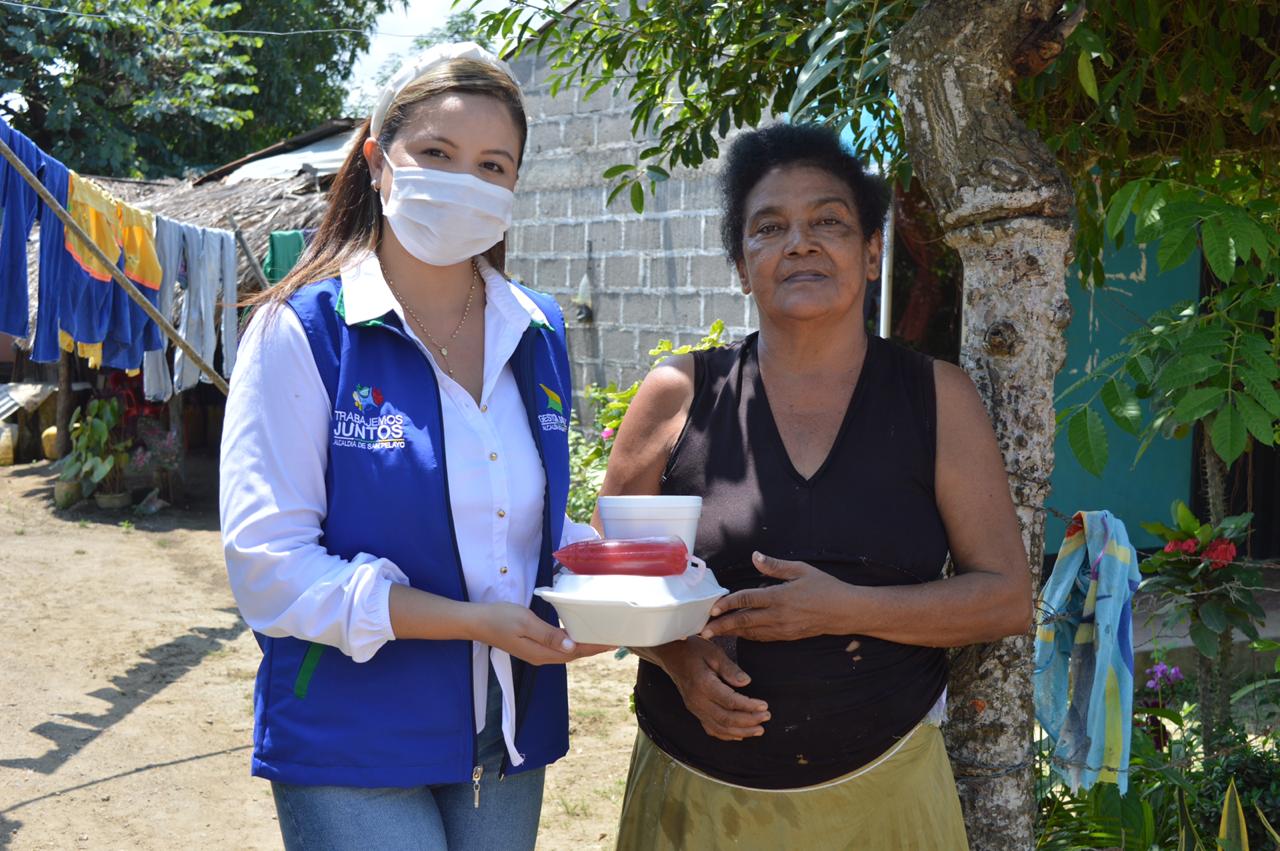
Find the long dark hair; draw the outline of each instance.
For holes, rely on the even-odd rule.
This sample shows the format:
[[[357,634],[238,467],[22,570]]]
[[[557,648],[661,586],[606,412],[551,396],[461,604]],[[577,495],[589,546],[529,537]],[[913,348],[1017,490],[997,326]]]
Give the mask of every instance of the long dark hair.
[[[345,264],[361,252],[376,249],[382,237],[383,220],[380,195],[372,186],[372,176],[363,152],[364,143],[370,136],[370,121],[366,120],[358,129],[355,140],[329,191],[328,206],[317,233],[293,269],[276,285],[244,300],[246,305],[282,305],[302,286],[337,275]],[[468,59],[456,59],[433,68],[402,91],[389,109],[377,141],[383,150],[387,150],[414,106],[432,97],[451,92],[481,94],[495,98],[507,108],[520,136],[519,157],[521,161],[528,134],[527,121],[519,88],[507,74],[485,63]],[[505,238],[483,253],[486,260],[496,269],[505,274]]]

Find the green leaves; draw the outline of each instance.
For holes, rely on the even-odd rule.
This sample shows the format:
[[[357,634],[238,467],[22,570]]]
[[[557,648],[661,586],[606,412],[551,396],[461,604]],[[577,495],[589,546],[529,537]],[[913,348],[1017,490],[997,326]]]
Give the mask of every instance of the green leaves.
[[[1223,803],[1217,842],[1220,851],[1247,851],[1248,847],[1247,829],[1242,805],[1233,779],[1231,778]]]
[[[1079,81],[1082,89],[1088,97],[1096,103],[1099,102],[1098,84],[1094,72],[1090,56],[1086,52],[1081,52],[1078,57],[1077,66]]]
[[[1173,416],[1177,421],[1189,424],[1217,410],[1227,394],[1227,389],[1218,387],[1199,387],[1188,391],[1174,408]]]
[[[1175,390],[1199,383],[1215,375],[1223,369],[1222,363],[1206,355],[1191,354],[1176,358],[1170,362],[1169,366],[1159,374],[1158,382],[1161,387],[1170,390]]]
[[[588,0],[568,5],[548,0],[530,0],[516,13],[523,25],[538,22],[517,52],[540,54],[550,66],[549,85],[558,89],[580,85],[587,89],[613,85],[630,103],[634,136],[652,142],[651,150],[638,156],[636,174],[660,180],[645,164],[696,168],[718,155],[720,142],[736,128],[761,126],[766,115],[817,118],[834,126],[855,125],[853,148],[863,159],[882,158],[892,173],[902,173],[902,124],[888,84],[888,49],[891,35],[915,12],[920,0],[842,0],[821,5],[803,0],[708,4],[686,0],[651,0],[643,6]],[[511,27],[512,6],[484,14],[480,26],[495,37]],[[631,174],[621,171],[611,179],[622,181],[635,200]]]
[[[1236,400],[1240,416],[1250,434],[1263,445],[1270,446],[1274,445],[1276,425],[1275,418],[1271,416],[1249,396],[1239,395]]]
[[[1222,281],[1230,282],[1234,275],[1236,262],[1236,253],[1235,244],[1228,233],[1223,218],[1205,219],[1202,230],[1202,239],[1206,260],[1214,274]]]
[[[1101,389],[1101,399],[1108,412],[1119,426],[1131,434],[1136,435],[1140,433],[1142,418],[1141,405],[1127,383],[1112,378]]]
[[[20,81],[3,89],[20,93],[31,109],[14,115],[11,122],[54,156],[82,172],[118,176],[177,176],[188,168],[205,168],[235,159],[341,115],[349,115],[347,79],[376,16],[392,6],[390,0],[260,0],[251,4],[192,0],[158,3],[147,0],[99,0],[93,3],[61,4],[102,17],[92,18],[5,7],[0,35],[0,78]],[[243,29],[273,31],[318,30],[305,36],[246,36],[226,32]]]
[[[1178,234],[1166,236],[1161,240],[1157,254],[1157,264],[1161,272],[1167,272],[1182,265],[1191,257],[1198,244],[1196,231],[1191,227]]]
[[[1195,620],[1190,626],[1189,633],[1194,645],[1201,654],[1210,659],[1216,659],[1218,654],[1218,642],[1217,635],[1203,623]]]
[[[1228,624],[1225,606],[1220,600],[1212,599],[1200,606],[1198,613],[1203,624],[1214,633],[1220,635],[1228,628]]]
[[[1182,500],[1175,500],[1171,509],[1172,516],[1182,534],[1195,536],[1202,524]]]
[[[1119,190],[1112,198],[1109,204],[1105,220],[1105,231],[1114,241],[1122,231],[1127,220],[1136,196],[1144,186],[1143,181],[1131,181]]]
[[[1085,407],[1075,414],[1068,423],[1068,441],[1079,462],[1084,469],[1096,476],[1100,476],[1106,465],[1108,454],[1108,445],[1105,430],[1101,418],[1093,409]]]
[[[1210,429],[1213,448],[1226,464],[1231,465],[1244,451],[1247,433],[1243,418],[1235,406],[1227,404],[1217,414]]]

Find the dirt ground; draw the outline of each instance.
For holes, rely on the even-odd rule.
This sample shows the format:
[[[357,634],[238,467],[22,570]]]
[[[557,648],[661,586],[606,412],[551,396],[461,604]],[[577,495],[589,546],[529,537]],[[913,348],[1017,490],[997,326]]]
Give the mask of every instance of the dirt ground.
[[[52,508],[52,477],[45,463],[0,469],[0,791],[0,849],[277,849],[281,847],[268,783],[249,777],[252,682],[260,654],[253,637],[235,610],[221,560],[211,462],[205,460],[203,481],[192,475],[193,504],[147,517],[100,511],[89,502],[63,512]],[[571,753],[548,770],[539,849],[612,848],[634,726],[627,704],[635,659],[617,661],[608,654],[570,666]]]

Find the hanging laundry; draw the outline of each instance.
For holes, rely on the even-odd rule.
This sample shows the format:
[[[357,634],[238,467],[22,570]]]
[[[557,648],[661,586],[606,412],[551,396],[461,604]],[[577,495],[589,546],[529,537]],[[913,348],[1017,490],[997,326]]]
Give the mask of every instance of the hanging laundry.
[[[65,292],[81,292],[90,284],[88,275],[66,249],[63,223],[49,205],[42,205],[39,215],[40,237],[36,330],[32,343],[31,360],[43,363],[56,362],[60,356],[59,336],[61,311]],[[70,174],[64,165],[46,154],[41,154],[44,160],[42,182],[59,204],[66,208]]]
[[[274,284],[282,280],[295,265],[307,246],[307,239],[302,230],[273,231],[269,236],[268,249],[263,265],[263,270],[269,283]]]
[[[222,346],[222,375],[229,379],[233,370],[238,349],[238,284],[236,242],[233,233],[223,230],[220,234],[221,252]]]
[[[126,276],[152,305],[157,305],[161,274],[155,243],[155,214],[118,201],[117,208],[119,227],[118,232]],[[142,308],[121,288],[113,285],[113,317],[122,313],[120,321],[113,321],[104,350],[104,363],[109,367],[135,371],[141,367],[145,351],[163,348],[163,343],[159,329]]]
[[[67,250],[91,279],[76,292],[64,291],[60,319],[64,333],[60,339],[63,350],[72,350],[72,342],[79,344],[77,351],[92,362],[119,369],[139,369],[146,349],[161,346],[158,329],[131,297],[114,283],[111,272],[78,236],[67,231],[64,242]],[[157,304],[161,270],[155,247],[154,214],[123,204],[100,187],[72,172],[68,184],[68,212],[89,238],[131,280],[152,304]]]
[[[67,351],[76,350],[80,356],[88,358],[91,366],[101,365],[101,345],[106,338],[112,319],[113,291],[116,287],[110,272],[74,233],[67,229],[64,235],[66,250],[87,274],[88,279],[79,291],[64,290],[60,318],[62,334],[60,338],[61,347]],[[71,218],[102,251],[122,268],[121,252],[115,236],[115,201],[95,184],[72,172],[69,178],[67,210]]]
[[[162,273],[157,306],[162,315],[176,326],[181,324],[174,318],[175,287],[180,278],[184,279],[189,266],[186,233],[188,229],[198,234],[198,230],[158,215],[156,221],[156,242],[157,254]],[[149,351],[144,355],[143,366],[144,396],[149,401],[167,401],[173,394],[173,383],[166,351],[163,347],[157,351]]]
[[[234,236],[230,231],[183,226],[186,247],[187,272],[180,315],[179,333],[205,362],[212,362],[217,348],[218,304],[223,301],[221,321],[223,336],[223,373],[229,376],[234,361],[237,344],[236,329],[236,250]],[[200,370],[180,349],[174,358],[174,389],[180,393],[192,387],[203,378]]]
[[[1034,701],[1037,720],[1055,744],[1052,766],[1074,789],[1088,789],[1097,781],[1116,783],[1122,795],[1128,790],[1133,689],[1132,598],[1141,579],[1136,554],[1123,523],[1106,511],[1077,512],[1061,545],[1052,573],[1041,594],[1034,654]]]
[[[29,334],[27,262],[27,242],[40,205],[39,197],[7,160],[0,159],[0,208],[4,209],[0,228],[0,331],[18,337],[25,337]],[[24,135],[0,119],[0,136],[26,166],[39,176],[44,160],[39,148]]]

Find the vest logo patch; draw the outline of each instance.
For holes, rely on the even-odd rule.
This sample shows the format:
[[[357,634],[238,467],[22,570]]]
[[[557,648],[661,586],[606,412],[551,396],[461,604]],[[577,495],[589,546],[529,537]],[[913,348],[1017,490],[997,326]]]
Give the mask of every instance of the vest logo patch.
[[[333,446],[341,448],[356,448],[370,450],[404,448],[404,416],[398,413],[380,414],[385,399],[378,387],[357,384],[352,394],[355,411],[334,410]]]
[[[539,384],[540,388],[543,390],[547,397],[547,408],[552,411],[563,414],[563,406],[561,397],[554,391],[549,388],[544,384]]]
[[[547,411],[538,415],[539,422],[544,431],[559,431],[567,433],[568,427],[567,419],[564,415],[562,398],[557,393],[544,384],[538,384],[547,397],[546,401]]]

